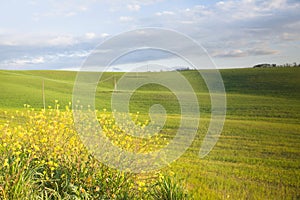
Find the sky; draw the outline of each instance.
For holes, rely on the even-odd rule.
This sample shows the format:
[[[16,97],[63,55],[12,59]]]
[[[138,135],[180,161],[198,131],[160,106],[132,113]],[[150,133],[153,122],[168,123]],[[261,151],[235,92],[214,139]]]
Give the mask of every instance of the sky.
[[[263,63],[274,63],[279,64],[300,62],[300,0],[294,0],[198,0],[102,0],[15,0],[5,1],[1,0],[0,5],[0,69],[23,70],[33,70],[37,69],[46,70],[79,70],[94,50],[105,41],[113,40],[118,35],[129,31],[151,27],[173,30],[190,38],[203,47],[217,68],[230,68],[251,67],[256,64]],[[114,71],[125,71],[130,66],[143,65],[143,63],[157,63],[174,67],[186,64],[162,51],[144,50],[131,54],[115,63],[116,67],[110,68]],[[136,35],[133,34],[124,41],[115,42],[98,56],[105,57],[116,51],[121,47],[130,49],[130,45],[135,41]],[[180,52],[188,49],[191,54],[196,53],[180,42],[176,41],[171,44]],[[164,35],[156,36],[149,32],[147,39],[157,40],[156,43],[163,42],[171,38],[164,38]],[[203,66],[207,64],[203,61]]]

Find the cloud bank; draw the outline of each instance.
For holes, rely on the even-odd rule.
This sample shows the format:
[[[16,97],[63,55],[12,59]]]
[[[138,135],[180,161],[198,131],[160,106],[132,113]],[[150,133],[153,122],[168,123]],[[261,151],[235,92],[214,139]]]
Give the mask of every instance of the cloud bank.
[[[19,2],[20,6],[16,7],[16,3],[8,1],[3,4],[0,9],[0,69],[77,69],[97,45],[107,39],[121,32],[144,27],[161,27],[175,30],[187,35],[202,45],[212,57],[220,68],[231,67],[250,67],[260,62],[284,63],[289,62],[300,62],[299,54],[300,50],[300,2],[296,0],[262,0],[192,1],[180,1],[178,4],[164,0],[141,0],[108,1],[80,0],[75,2],[67,0],[60,1],[54,0],[39,1],[32,0]],[[149,53],[124,59],[124,63],[138,63],[142,61],[167,59],[171,57],[163,53],[159,56],[153,53],[149,57]],[[102,52],[102,57],[117,49],[129,47],[133,37],[121,44],[117,44]],[[183,45],[179,42],[174,46],[194,54],[193,50]],[[159,41],[167,38],[155,38]]]

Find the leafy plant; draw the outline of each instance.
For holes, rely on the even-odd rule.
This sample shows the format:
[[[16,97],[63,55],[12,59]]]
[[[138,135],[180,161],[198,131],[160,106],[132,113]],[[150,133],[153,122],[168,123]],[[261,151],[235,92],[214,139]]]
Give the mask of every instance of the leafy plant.
[[[174,178],[168,175],[161,175],[157,183],[155,183],[150,191],[150,197],[156,200],[160,199],[161,200],[185,200],[189,197],[187,192],[182,183]]]

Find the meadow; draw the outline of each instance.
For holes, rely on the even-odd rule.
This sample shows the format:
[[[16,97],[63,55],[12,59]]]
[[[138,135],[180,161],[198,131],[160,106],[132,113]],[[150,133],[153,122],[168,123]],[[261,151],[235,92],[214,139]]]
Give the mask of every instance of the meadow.
[[[193,143],[183,156],[160,171],[151,174],[141,175],[119,172],[102,165],[89,154],[80,143],[72,126],[71,108],[72,94],[76,72],[58,71],[0,71],[0,108],[1,150],[2,156],[0,160],[3,165],[0,169],[0,199],[12,199],[16,196],[8,196],[7,192],[13,193],[27,187],[28,195],[36,195],[44,199],[76,199],[88,199],[94,197],[107,199],[154,198],[160,198],[165,185],[179,193],[178,199],[185,197],[185,189],[191,199],[300,199],[300,68],[257,68],[255,69],[228,69],[220,70],[225,85],[227,100],[227,115],[222,133],[216,145],[209,155],[201,159],[198,155],[201,144],[207,130],[211,112],[209,95],[204,82],[196,71],[185,71],[181,72],[191,84],[199,100],[201,118],[197,136]],[[168,119],[161,136],[170,141],[179,125],[180,111],[176,97],[166,88],[153,84],[148,84],[138,89],[130,99],[130,112],[134,114],[138,112],[137,121],[143,124],[148,119],[148,111],[151,105],[159,103],[164,106],[168,114]],[[119,79],[124,73],[103,73],[102,81],[96,92],[97,118],[109,120],[111,94],[114,87],[114,78]],[[43,111],[43,95],[42,86],[43,82],[47,110]],[[140,76],[154,75],[159,72],[140,72]],[[34,162],[35,169],[31,171],[26,170]],[[34,185],[28,184],[25,180],[33,180]],[[112,126],[109,133],[118,132]],[[115,138],[110,136],[120,143],[124,138]],[[150,191],[154,183],[156,191]],[[18,158],[28,161],[21,163]],[[57,141],[53,145],[47,141]],[[20,174],[24,174],[24,179],[20,179]],[[142,196],[148,190],[148,196]],[[175,173],[176,180],[171,179]],[[34,194],[32,186],[35,190],[38,194]]]

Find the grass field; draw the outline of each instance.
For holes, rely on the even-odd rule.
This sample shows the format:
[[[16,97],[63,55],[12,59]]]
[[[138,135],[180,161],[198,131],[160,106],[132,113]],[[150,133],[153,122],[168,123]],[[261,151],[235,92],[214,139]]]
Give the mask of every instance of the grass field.
[[[208,126],[210,114],[210,101],[206,86],[196,71],[185,71],[181,72],[192,85],[200,102],[201,122],[196,138],[192,145],[182,157],[170,165],[165,171],[173,171],[186,182],[186,187],[194,199],[300,199],[300,68],[264,68],[262,69],[232,69],[220,70],[227,94],[227,115],[222,134],[215,147],[206,158],[200,159],[198,155],[200,146]],[[43,109],[42,84],[44,80],[45,97],[47,106],[55,107],[55,100],[58,100],[61,106],[68,105],[72,98],[73,85],[76,77],[76,72],[57,71],[0,71],[0,121],[3,125],[10,117],[4,111],[12,115],[17,110],[24,111],[24,104],[28,104],[37,110]],[[130,109],[132,113],[140,112],[140,118],[144,120],[151,105],[155,103],[161,103],[166,109],[169,115],[164,133],[171,138],[177,128],[180,117],[180,110],[175,96],[165,88],[154,84],[148,84],[136,91],[131,98]],[[96,106],[101,112],[104,108],[110,111],[110,105],[111,93],[114,87],[114,77],[120,78],[123,73],[104,73],[102,80],[108,79],[100,84],[96,93]],[[152,75],[156,72],[147,72]],[[143,77],[148,75],[144,72]]]

